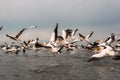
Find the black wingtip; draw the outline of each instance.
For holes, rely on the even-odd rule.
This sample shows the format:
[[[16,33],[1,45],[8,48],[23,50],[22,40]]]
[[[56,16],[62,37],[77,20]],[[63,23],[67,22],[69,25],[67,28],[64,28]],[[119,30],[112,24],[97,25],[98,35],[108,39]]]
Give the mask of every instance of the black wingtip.
[[[81,36],[81,34],[79,33],[80,38]]]
[[[58,23],[56,23],[55,31],[58,27]]]
[[[78,28],[74,30],[76,31],[80,30],[78,29]]]

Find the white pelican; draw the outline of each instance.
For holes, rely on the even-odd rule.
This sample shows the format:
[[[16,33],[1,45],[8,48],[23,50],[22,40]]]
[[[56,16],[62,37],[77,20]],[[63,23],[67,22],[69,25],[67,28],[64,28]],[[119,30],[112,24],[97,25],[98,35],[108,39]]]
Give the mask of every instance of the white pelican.
[[[49,50],[54,53],[57,53],[62,51],[60,50],[64,47],[62,46],[63,47],[59,46],[61,47],[57,46],[57,42],[64,41],[64,39],[62,37],[58,36],[58,23],[57,23],[55,28],[53,32],[52,33],[51,38],[50,36],[50,41],[46,44],[47,45],[43,47]]]
[[[100,45],[101,48],[102,46],[102,50],[99,52],[91,56],[89,60],[87,61],[90,62],[96,60],[100,60],[102,58],[106,56],[110,56],[111,57],[115,60],[120,60],[120,55],[113,50],[113,48],[107,45]]]
[[[95,32],[92,31],[89,35],[85,36],[83,36],[83,35],[79,33],[79,35],[81,39],[82,40],[83,40],[89,43],[90,42],[89,39],[93,34]]]
[[[115,40],[115,35],[116,34],[112,33],[111,34],[105,41],[105,43],[109,44],[108,45],[114,42]]]

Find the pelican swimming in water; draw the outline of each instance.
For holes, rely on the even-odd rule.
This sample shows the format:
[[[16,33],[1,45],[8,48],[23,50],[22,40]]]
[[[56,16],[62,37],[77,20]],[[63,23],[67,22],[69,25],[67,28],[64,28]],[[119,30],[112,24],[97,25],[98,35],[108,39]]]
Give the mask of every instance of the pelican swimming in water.
[[[27,29],[25,28],[23,28],[15,37],[11,36],[7,34],[6,33],[6,37],[8,37],[13,40],[17,41],[21,41],[19,37],[20,37],[22,33]]]
[[[1,49],[7,53],[9,53],[9,52],[18,54],[19,53],[21,48],[19,47],[21,46],[19,46],[13,43],[16,43],[14,42],[13,42],[9,44],[8,45],[5,41],[5,44]]]

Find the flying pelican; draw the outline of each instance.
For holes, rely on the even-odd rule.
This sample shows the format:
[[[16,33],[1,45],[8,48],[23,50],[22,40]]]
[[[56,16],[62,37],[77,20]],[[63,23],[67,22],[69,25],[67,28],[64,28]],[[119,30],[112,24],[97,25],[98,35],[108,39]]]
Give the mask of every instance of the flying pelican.
[[[78,30],[78,29],[73,30],[71,29],[65,29],[67,30],[62,30],[62,36],[64,39],[68,39],[69,38],[74,39],[74,36]]]
[[[93,34],[95,32],[92,31],[89,35],[85,36],[83,36],[83,35],[79,33],[79,37],[82,38],[80,39],[85,41],[89,44],[92,45],[89,40],[89,39]]]
[[[21,35],[26,29],[27,28],[24,28],[14,37],[7,34],[6,33],[6,37],[8,37],[13,40],[17,41],[21,41],[19,38]]]
[[[57,23],[55,28],[51,35],[49,42],[45,45],[43,47],[48,50],[52,52],[54,55],[54,53],[58,53],[61,52],[61,51],[63,47],[64,46],[57,46],[57,43],[63,41],[64,39],[60,36],[58,36],[58,23]]]
[[[61,36],[58,36],[58,23],[57,23],[55,28],[54,31],[53,31],[49,42],[48,45],[52,43],[55,45],[58,43],[62,43],[60,44],[65,45],[69,43]]]

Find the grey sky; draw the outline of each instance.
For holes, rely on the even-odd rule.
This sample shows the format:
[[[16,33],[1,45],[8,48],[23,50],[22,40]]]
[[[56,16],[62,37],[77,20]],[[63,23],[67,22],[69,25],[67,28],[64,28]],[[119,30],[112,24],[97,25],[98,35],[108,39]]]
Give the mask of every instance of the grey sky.
[[[39,29],[44,28],[50,27],[54,28],[56,22],[59,22],[61,26],[65,27],[69,26],[73,26],[81,28],[81,30],[85,28],[84,27],[89,30],[89,28],[92,30],[91,28],[98,29],[101,27],[101,29],[106,26],[107,26],[106,29],[110,29],[108,28],[111,26],[112,27],[116,25],[117,29],[119,24],[120,26],[120,0],[73,0],[75,1],[71,0],[1,0],[0,3],[0,25],[2,25],[6,26],[6,30],[18,30],[22,27],[33,25],[36,25],[40,27]],[[107,25],[111,25],[109,26]],[[86,25],[87,27],[85,27]],[[90,27],[88,27],[89,25]],[[113,32],[115,32],[114,30]]]

